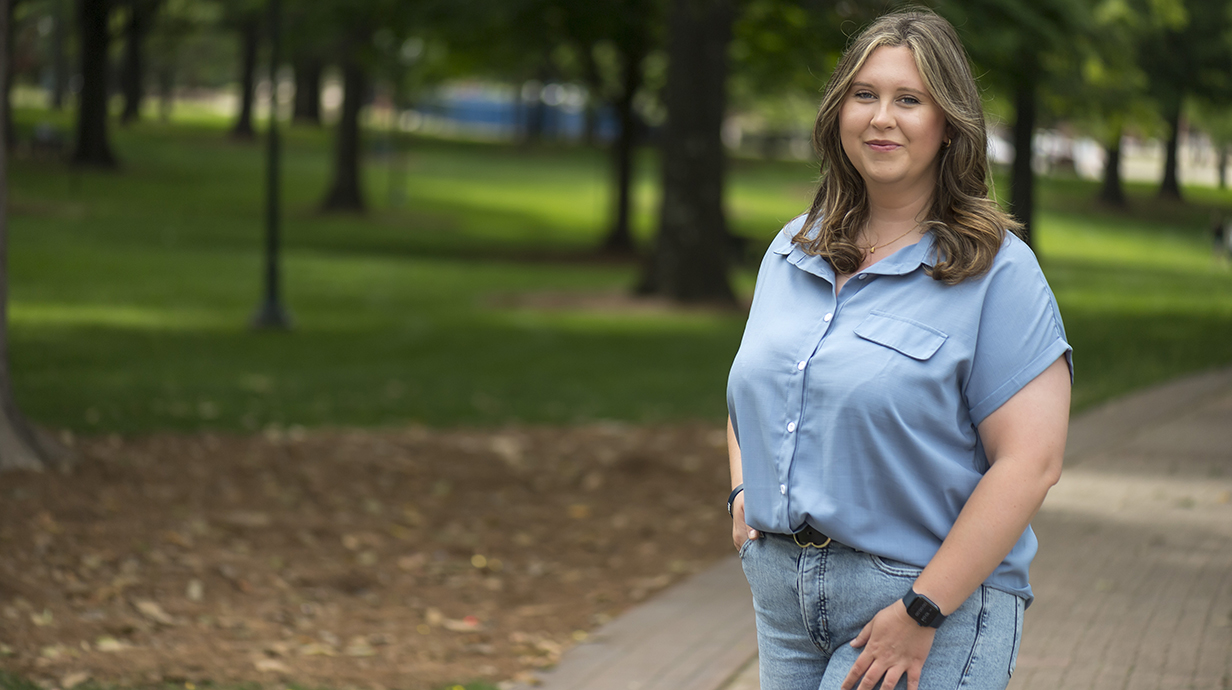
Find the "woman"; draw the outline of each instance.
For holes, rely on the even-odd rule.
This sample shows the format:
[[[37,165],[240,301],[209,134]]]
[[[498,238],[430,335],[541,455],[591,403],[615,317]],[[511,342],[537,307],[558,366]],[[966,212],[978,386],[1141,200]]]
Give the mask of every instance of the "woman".
[[[909,688],[1004,688],[1014,668],[1024,610],[1032,596],[1026,573],[1037,544],[1028,523],[1059,476],[1067,428],[1071,374],[1070,353],[1055,300],[1030,249],[1012,233],[1021,227],[988,198],[985,126],[978,91],[954,28],[930,11],[889,14],[873,23],[850,45],[827,86],[813,135],[822,163],[822,182],[808,214],[790,223],[773,241],[762,263],[746,330],[731,372],[728,391],[733,533],[756,604],[762,690]]]

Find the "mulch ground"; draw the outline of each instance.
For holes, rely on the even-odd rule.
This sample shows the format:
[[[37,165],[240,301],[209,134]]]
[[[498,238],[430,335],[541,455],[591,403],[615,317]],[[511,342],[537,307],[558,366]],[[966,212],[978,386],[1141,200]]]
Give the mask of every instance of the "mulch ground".
[[[601,623],[732,550],[724,502],[729,488],[722,428],[600,425],[578,428],[511,428],[495,431],[434,431],[426,430],[274,432],[254,436],[168,435],[79,439],[74,446],[80,461],[72,472],[0,474],[0,668],[61,690],[87,682],[133,686],[173,683],[190,688],[204,684],[390,689],[437,688],[453,682],[527,680]]]

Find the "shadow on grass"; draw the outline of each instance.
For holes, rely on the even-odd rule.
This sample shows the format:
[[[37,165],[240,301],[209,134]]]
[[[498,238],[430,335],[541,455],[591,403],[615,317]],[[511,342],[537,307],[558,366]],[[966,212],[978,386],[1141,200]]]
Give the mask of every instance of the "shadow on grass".
[[[13,334],[17,402],[42,424],[86,433],[98,429],[132,434],[162,429],[250,431],[273,425],[386,426],[415,422],[435,426],[488,426],[515,423],[567,424],[612,419],[649,423],[703,419],[720,422],[725,412],[725,379],[741,333],[742,320],[731,316],[691,330],[648,325],[636,319],[596,324],[584,315],[572,324],[567,317],[550,326],[516,323],[464,323],[406,331],[308,332],[255,336],[246,332],[156,332],[118,328],[26,328]]]

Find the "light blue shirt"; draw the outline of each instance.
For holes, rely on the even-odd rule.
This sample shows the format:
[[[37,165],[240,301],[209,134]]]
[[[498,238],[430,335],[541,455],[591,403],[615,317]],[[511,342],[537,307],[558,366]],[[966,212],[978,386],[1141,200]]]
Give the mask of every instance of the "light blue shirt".
[[[826,259],[806,253],[791,241],[804,223],[800,216],[774,238],[761,264],[747,326],[728,379],[728,407],[742,454],[746,522],[766,532],[791,533],[807,524],[858,550],[923,567],[930,561],[989,465],[976,429],[981,422],[1062,355],[1071,356],[1056,301],[1030,248],[1009,232],[989,272],[951,286],[931,278],[925,270],[935,259],[932,233],[852,276],[836,296],[834,270]],[[1032,599],[1027,570],[1038,544],[1029,527],[985,584]]]

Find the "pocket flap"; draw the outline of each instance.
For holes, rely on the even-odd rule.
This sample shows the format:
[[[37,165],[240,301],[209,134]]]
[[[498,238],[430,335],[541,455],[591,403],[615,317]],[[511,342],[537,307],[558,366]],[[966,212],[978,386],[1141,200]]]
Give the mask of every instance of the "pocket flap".
[[[855,329],[855,334],[864,339],[888,347],[916,360],[927,360],[938,350],[948,337],[944,332],[910,319],[875,310]]]

